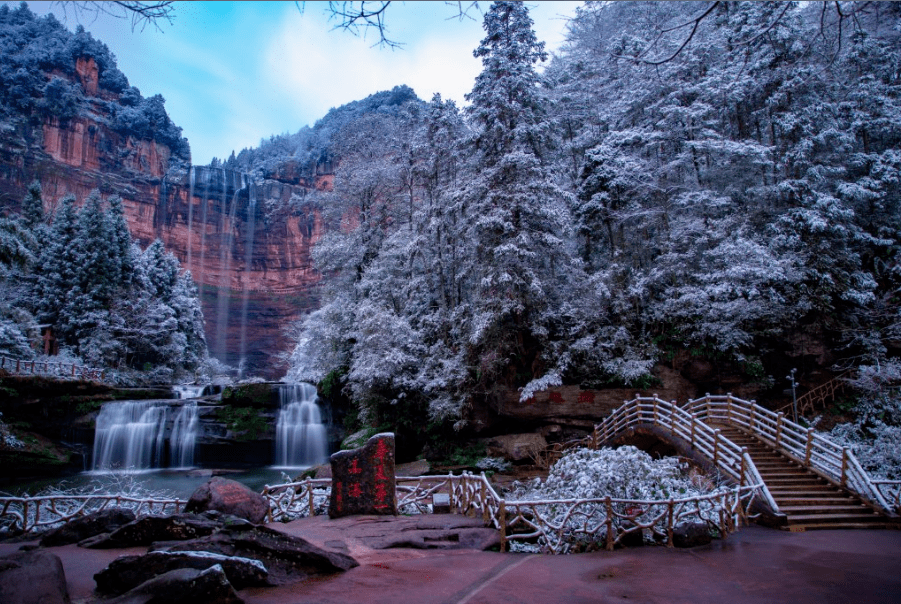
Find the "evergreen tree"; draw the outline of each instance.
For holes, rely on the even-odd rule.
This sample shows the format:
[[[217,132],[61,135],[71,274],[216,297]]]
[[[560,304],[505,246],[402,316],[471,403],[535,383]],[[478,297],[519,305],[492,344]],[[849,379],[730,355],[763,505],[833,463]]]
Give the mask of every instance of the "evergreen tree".
[[[479,292],[473,308],[469,339],[484,377],[492,378],[509,369],[536,378],[547,368],[538,358],[543,353],[550,353],[550,341],[557,336],[552,325],[563,273],[570,275],[572,266],[564,238],[570,223],[567,208],[567,195],[553,179],[549,163],[550,125],[534,64],[547,58],[543,43],[537,42],[527,8],[522,2],[494,2],[484,19],[485,37],[473,54],[482,59],[483,69],[467,99],[472,103],[467,112],[477,130],[473,144],[479,171],[466,190],[470,227],[468,238],[474,252],[469,260]],[[520,378],[513,378],[515,385],[521,385]]]

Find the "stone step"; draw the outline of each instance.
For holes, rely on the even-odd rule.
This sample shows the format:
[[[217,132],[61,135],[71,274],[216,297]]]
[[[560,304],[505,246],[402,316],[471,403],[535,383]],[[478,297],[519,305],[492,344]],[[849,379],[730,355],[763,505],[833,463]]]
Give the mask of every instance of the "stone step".
[[[835,505],[826,504],[822,505],[799,505],[779,506],[780,511],[792,518],[796,515],[811,515],[816,514],[820,515],[827,514],[844,514],[857,515],[862,514],[871,515],[875,514],[871,508],[862,505]]]
[[[847,505],[851,503],[858,503],[850,497],[803,497],[797,496],[785,497],[781,497],[774,495],[773,498],[781,509],[785,507],[812,505],[831,505],[838,506]]]
[[[852,514],[844,513],[822,514],[787,514],[788,520],[788,524],[802,524],[806,522],[826,523],[827,522],[845,522],[845,521],[858,523],[881,522],[885,522],[885,518],[870,511],[870,514]]]
[[[826,530],[849,529],[885,529],[898,528],[897,524],[882,522],[859,522],[845,521],[843,522],[834,522],[820,523],[812,522],[793,525],[789,525],[784,529],[794,532],[801,532],[809,530]]]

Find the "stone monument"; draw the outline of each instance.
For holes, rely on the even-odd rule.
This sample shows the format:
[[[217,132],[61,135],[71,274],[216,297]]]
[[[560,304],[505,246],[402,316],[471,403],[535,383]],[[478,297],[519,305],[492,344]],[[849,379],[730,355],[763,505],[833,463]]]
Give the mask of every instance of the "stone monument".
[[[397,505],[395,489],[395,439],[393,433],[382,433],[371,437],[364,446],[350,451],[341,451],[331,455],[330,460],[332,475],[332,493],[329,505],[329,518],[335,518],[360,514],[397,515]]]

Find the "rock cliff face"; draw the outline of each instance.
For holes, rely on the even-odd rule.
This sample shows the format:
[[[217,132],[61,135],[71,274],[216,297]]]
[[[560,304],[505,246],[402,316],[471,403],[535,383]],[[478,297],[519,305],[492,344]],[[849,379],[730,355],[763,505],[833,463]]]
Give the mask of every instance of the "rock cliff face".
[[[275,379],[285,373],[277,357],[290,346],[283,333],[286,326],[317,304],[312,288],[319,278],[312,265],[310,250],[321,235],[321,222],[317,213],[301,202],[309,189],[330,187],[330,176],[306,177],[290,164],[252,183],[246,176],[226,170],[189,166],[163,143],[123,135],[112,128],[108,101],[116,101],[119,96],[98,86],[98,69],[92,58],[77,61],[75,75],[67,78],[82,88],[86,104],[76,117],[66,120],[24,118],[0,133],[0,206],[17,208],[29,183],[36,179],[42,183],[46,209],[51,212],[60,198],[71,192],[81,201],[92,189],[99,189],[104,196],[121,195],[133,237],[144,247],[158,237],[192,274],[200,287],[207,328],[207,338],[212,354],[230,365],[238,365],[244,356],[247,372]]]

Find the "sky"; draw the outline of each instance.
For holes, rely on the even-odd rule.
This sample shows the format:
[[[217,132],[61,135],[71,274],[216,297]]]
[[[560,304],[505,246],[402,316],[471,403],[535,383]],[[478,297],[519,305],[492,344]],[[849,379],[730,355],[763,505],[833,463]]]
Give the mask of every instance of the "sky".
[[[491,3],[483,2],[468,12],[474,19],[454,19],[457,3],[431,2],[393,2],[386,13],[387,36],[404,44],[399,50],[377,46],[377,32],[361,30],[358,35],[335,29],[336,20],[330,20],[326,2],[304,2],[302,13],[295,2],[176,2],[173,22],[133,30],[128,20],[74,12],[71,3],[29,2],[31,9],[40,15],[51,11],[72,30],[80,23],[116,55],[119,68],[144,96],[163,95],[169,115],[190,143],[193,163],[200,165],[252,146],[273,135],[293,133],[323,117],[329,109],[402,84],[412,87],[420,98],[427,101],[437,92],[463,106],[482,64],[472,53],[484,35],[480,10],[487,10]],[[563,44],[567,19],[581,2],[527,2],[538,39],[552,52]]]

